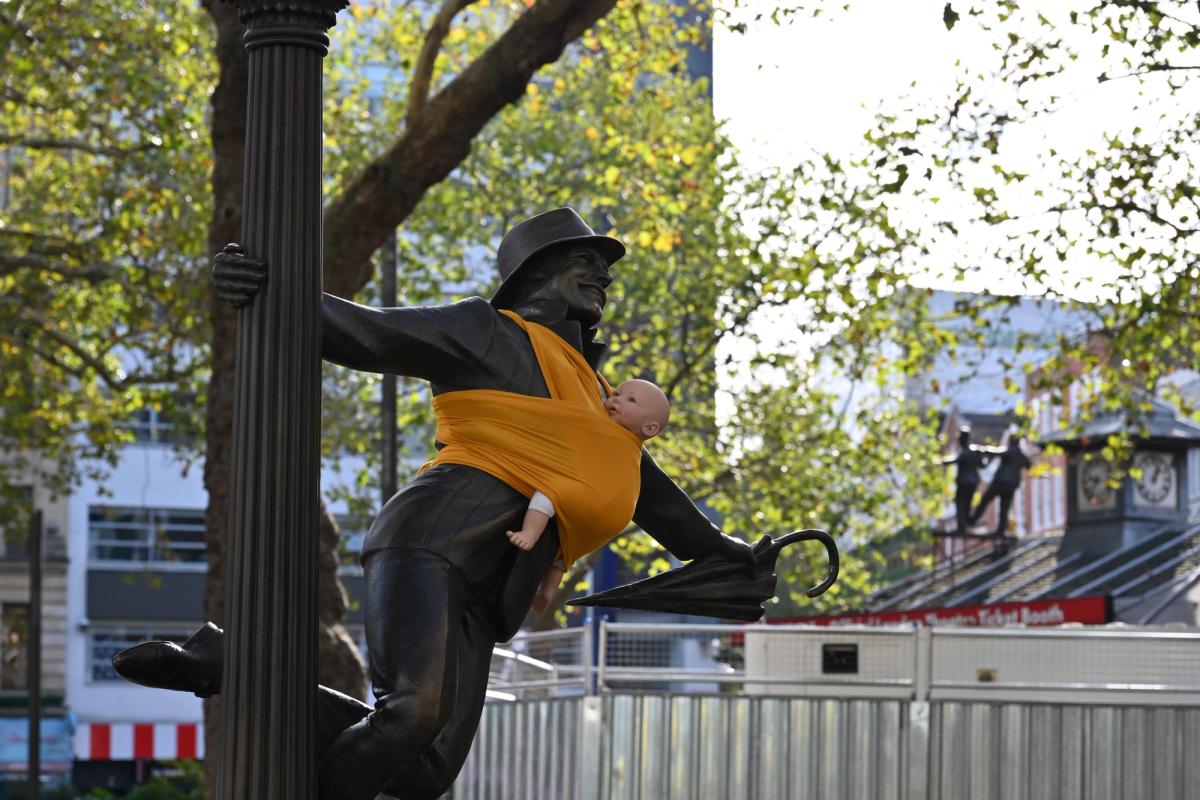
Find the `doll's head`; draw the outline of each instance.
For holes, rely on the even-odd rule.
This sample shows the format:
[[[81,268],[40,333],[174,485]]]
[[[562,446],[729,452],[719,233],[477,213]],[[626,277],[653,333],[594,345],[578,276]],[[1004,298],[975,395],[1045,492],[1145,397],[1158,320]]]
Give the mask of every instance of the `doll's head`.
[[[610,418],[632,432],[644,441],[658,435],[666,427],[670,414],[670,403],[660,388],[648,381],[636,379],[621,383],[603,404]]]

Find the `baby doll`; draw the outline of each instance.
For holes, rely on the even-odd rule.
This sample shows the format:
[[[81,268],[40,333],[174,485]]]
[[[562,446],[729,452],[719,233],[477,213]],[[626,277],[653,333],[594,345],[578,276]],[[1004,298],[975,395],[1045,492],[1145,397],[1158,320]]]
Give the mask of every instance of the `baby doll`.
[[[603,405],[610,419],[635,434],[642,442],[660,434],[669,420],[670,408],[668,399],[658,386],[648,381],[635,379],[621,383]],[[542,491],[536,491],[531,499],[520,531],[508,531],[507,535],[512,543],[523,550],[529,551],[542,535],[549,521],[555,514],[553,503]],[[557,560],[549,569],[540,586],[532,604],[533,612],[540,613],[547,608],[564,572],[564,564]]]

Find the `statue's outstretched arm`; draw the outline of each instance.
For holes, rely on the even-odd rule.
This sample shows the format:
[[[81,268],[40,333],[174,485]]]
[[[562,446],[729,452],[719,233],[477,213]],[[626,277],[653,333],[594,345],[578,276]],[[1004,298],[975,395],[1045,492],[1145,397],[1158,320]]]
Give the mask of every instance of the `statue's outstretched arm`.
[[[750,545],[743,541],[726,535],[704,515],[683,490],[678,487],[657,465],[647,451],[643,449],[641,468],[641,489],[633,521],[679,559],[689,560],[719,553],[729,560],[755,566],[755,560]]]
[[[464,363],[481,359],[494,335],[496,315],[485,300],[474,298],[445,306],[377,309],[361,305],[327,294],[322,295],[322,358],[359,371],[391,373],[438,381],[451,374]],[[249,304],[268,278],[269,265],[250,256],[237,244],[229,244],[214,259],[213,280],[220,298],[236,308]]]
[[[398,374],[432,381],[451,382],[464,365],[482,361],[495,334],[497,315],[485,300],[474,298],[443,306],[392,308],[370,308],[324,293],[322,311],[322,356],[325,360],[360,371]]]

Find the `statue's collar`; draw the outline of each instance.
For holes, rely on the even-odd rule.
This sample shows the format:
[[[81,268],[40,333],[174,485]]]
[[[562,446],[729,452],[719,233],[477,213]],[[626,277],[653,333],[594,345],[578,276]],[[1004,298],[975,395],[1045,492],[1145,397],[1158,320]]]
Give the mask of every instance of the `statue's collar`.
[[[583,329],[579,321],[567,319],[567,305],[559,300],[537,299],[522,302],[512,309],[527,321],[540,324],[550,329],[584,356],[589,365],[594,369],[599,369],[607,350],[607,344],[595,341],[596,328]]]

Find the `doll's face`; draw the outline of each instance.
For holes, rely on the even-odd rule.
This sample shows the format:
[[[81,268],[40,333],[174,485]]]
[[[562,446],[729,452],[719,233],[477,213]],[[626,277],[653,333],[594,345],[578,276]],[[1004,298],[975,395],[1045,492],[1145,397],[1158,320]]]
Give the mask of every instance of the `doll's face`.
[[[604,403],[605,408],[611,419],[629,430],[644,441],[655,436],[664,429],[669,418],[670,406],[665,394],[654,384],[643,380],[632,380],[621,384]]]

